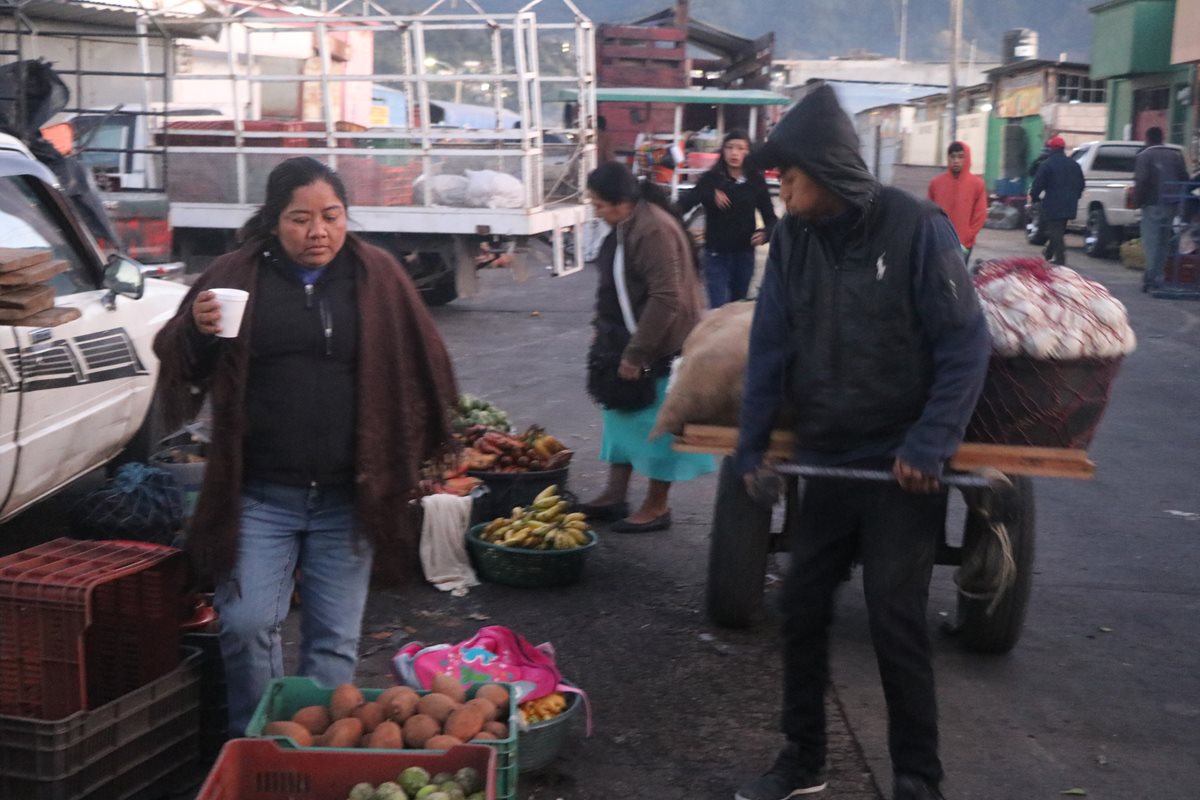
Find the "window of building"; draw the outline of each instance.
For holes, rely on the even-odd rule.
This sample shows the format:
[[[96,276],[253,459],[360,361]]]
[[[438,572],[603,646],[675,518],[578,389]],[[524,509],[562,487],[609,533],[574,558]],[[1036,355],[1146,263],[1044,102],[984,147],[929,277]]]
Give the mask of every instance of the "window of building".
[[[1094,80],[1082,75],[1061,73],[1056,75],[1056,84],[1055,101],[1062,103],[1106,103],[1106,82],[1102,80]]]

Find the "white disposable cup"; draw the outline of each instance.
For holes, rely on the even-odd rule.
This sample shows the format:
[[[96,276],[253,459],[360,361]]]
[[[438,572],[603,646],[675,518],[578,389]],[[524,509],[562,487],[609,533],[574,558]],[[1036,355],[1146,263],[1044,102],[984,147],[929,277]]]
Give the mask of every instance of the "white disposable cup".
[[[211,290],[219,302],[221,315],[220,322],[221,329],[216,335],[226,338],[236,338],[239,332],[245,308],[249,295],[248,291],[231,288],[216,288]]]

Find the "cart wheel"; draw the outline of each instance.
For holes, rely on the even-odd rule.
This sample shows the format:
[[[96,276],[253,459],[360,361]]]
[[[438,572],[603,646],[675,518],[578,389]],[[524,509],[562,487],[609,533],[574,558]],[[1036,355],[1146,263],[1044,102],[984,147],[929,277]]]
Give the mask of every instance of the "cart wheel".
[[[982,512],[976,494],[967,494],[968,508],[962,546],[962,562],[967,565],[975,558],[985,558],[990,567],[1001,563],[999,541],[991,529],[992,521],[1004,523],[1007,534],[1015,573],[1013,581],[993,609],[991,599],[968,596],[960,585],[958,599],[956,631],[967,649],[979,652],[1001,654],[1010,651],[1020,638],[1032,584],[1035,535],[1034,530],[1035,514],[1032,481],[1027,477],[1011,476],[1012,487],[1010,491],[995,493],[986,502],[991,507]]]
[[[770,537],[772,510],[757,503],[747,495],[741,475],[737,474],[732,458],[726,457],[721,464],[716,497],[710,547],[706,604],[707,614],[714,623],[722,627],[741,628],[750,626],[762,615],[765,575]]]

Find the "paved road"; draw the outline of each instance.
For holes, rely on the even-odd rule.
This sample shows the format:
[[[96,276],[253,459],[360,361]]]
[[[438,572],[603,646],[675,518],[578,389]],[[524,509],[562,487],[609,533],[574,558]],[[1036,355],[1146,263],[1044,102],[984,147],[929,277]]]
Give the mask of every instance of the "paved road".
[[[1093,261],[1072,249],[1072,265],[1109,286],[1129,307],[1141,344],[1124,368],[1092,454],[1101,468],[1095,482],[1038,481],[1038,570],[1024,639],[1008,657],[965,655],[951,639],[935,638],[949,800],[1051,800],[1076,787],[1095,800],[1190,800],[1200,793],[1200,673],[1196,672],[1200,560],[1200,413],[1200,304],[1149,299],[1137,291],[1139,276],[1111,262]],[[737,781],[762,768],[775,752],[780,682],[776,620],[750,631],[725,631],[709,626],[701,613],[714,480],[710,476],[675,488],[672,501],[676,525],[670,532],[641,536],[604,535],[579,586],[553,590],[519,590],[486,584],[457,599],[420,584],[373,594],[367,615],[362,684],[386,685],[388,657],[403,640],[456,641],[489,622],[509,625],[536,641],[553,641],[567,677],[589,690],[596,732],[589,740],[578,725],[555,769],[520,780],[522,800],[596,800],[617,797],[728,800]],[[570,487],[584,497],[600,489],[599,418],[581,386],[595,276],[590,272],[558,280],[542,274],[518,285],[504,272],[484,274],[484,294],[435,311],[454,356],[462,386],[507,408],[518,425],[543,424],[577,450]],[[875,800],[890,791],[882,707],[858,582],[842,593],[834,634],[832,799]],[[1016,232],[985,231],[977,251],[980,256],[1033,253]],[[951,569],[935,571],[930,624],[953,614],[955,599]],[[52,532],[62,518],[49,503],[35,528]]]
[[[1196,668],[1200,612],[1200,413],[1200,302],[1154,300],[1140,292],[1140,273],[1083,256],[1078,236],[1068,236],[1070,265],[1105,285],[1128,306],[1140,347],[1124,364],[1107,414],[1090,451],[1099,471],[1093,482],[1037,480],[1037,539],[1036,576],[1023,640],[1008,657],[984,657],[962,653],[951,640],[939,639],[936,652],[947,796],[953,800],[1049,800],[1078,787],[1094,800],[1188,800],[1200,796],[1200,673]],[[843,594],[833,683],[875,774],[886,787],[889,774],[882,708],[865,628],[865,609],[858,593]],[[982,257],[1036,252],[1014,232],[984,231],[976,253]],[[937,623],[939,611],[953,615],[956,601],[949,567],[935,571],[930,621]]]

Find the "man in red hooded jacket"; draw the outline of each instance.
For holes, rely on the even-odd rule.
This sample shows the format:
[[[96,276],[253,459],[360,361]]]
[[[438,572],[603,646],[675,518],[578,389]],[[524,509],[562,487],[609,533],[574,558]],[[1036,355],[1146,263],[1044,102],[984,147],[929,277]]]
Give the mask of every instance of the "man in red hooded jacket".
[[[969,146],[960,141],[955,141],[947,148],[948,164],[947,171],[933,178],[928,186],[928,197],[946,212],[964,249],[964,259],[968,262],[978,234],[984,224],[987,214],[987,194],[984,182],[980,177],[971,173],[971,158]]]

